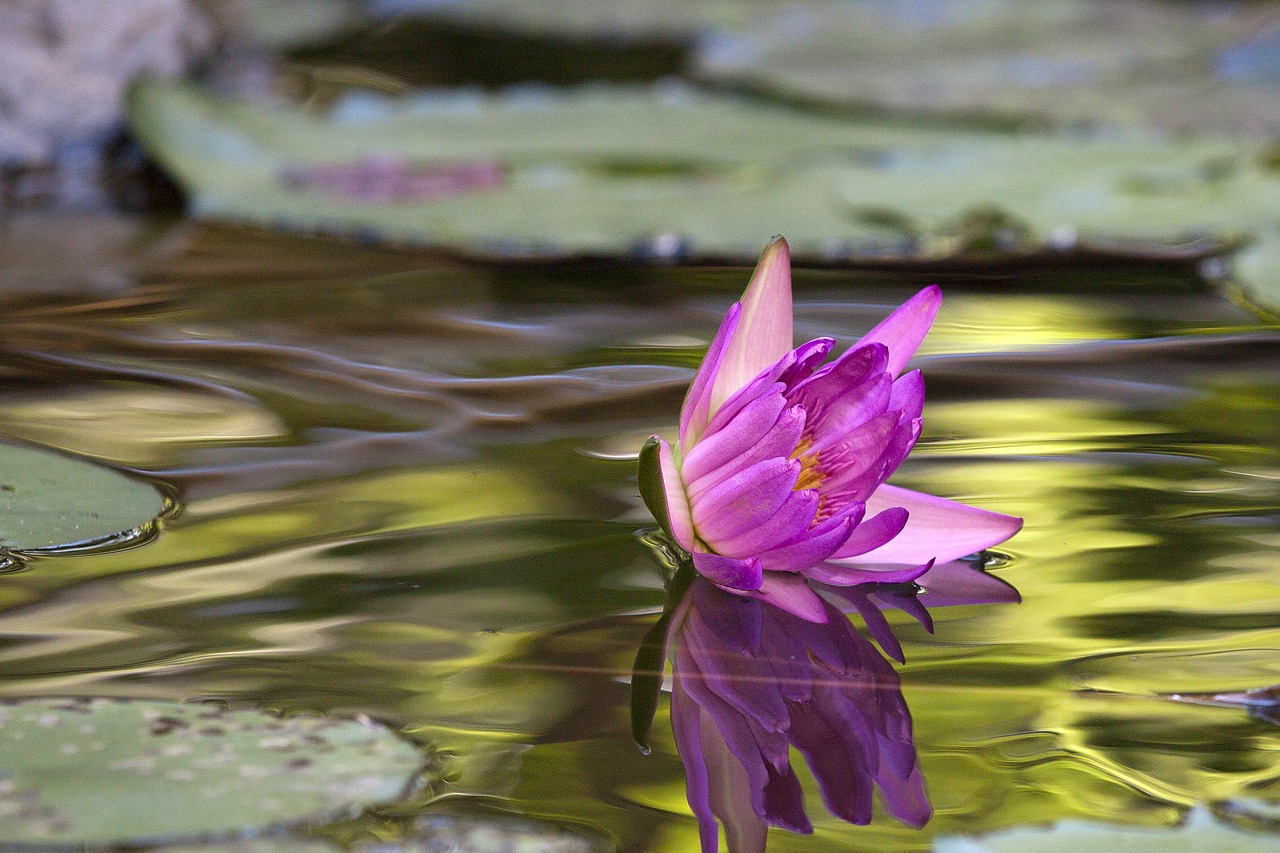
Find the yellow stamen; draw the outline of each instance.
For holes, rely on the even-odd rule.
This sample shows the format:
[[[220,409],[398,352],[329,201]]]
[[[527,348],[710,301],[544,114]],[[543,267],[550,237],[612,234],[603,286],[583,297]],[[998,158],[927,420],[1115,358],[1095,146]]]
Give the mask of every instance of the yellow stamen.
[[[808,452],[812,444],[812,440],[806,437],[801,439],[790,458],[799,460],[802,466],[794,490],[818,489],[826,478],[826,473],[819,468],[820,454]]]

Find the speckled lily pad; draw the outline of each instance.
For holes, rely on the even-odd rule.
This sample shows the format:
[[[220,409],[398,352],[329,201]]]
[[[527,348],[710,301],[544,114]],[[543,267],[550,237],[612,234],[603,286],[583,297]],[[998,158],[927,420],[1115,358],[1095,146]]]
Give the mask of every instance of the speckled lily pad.
[[[365,721],[309,716],[280,717],[266,712],[228,709],[217,705],[101,699],[35,699],[0,703],[0,839],[26,845],[116,845],[172,839],[253,835],[267,828],[324,820],[397,799],[424,766],[420,750],[383,725]]]
[[[439,244],[473,252],[516,255],[647,254],[755,258],[760,245],[782,232],[798,258],[909,260],[1036,253],[1102,246],[1143,256],[1239,245],[1235,268],[1245,289],[1263,304],[1280,305],[1280,227],[1275,216],[1280,177],[1259,143],[1229,138],[1176,139],[1140,133],[1111,136],[996,133],[820,115],[681,87],[580,89],[554,93],[492,95],[430,92],[402,99],[354,94],[327,113],[221,98],[194,86],[156,82],[135,89],[129,114],[140,139],[189,192],[195,214],[387,240]],[[420,171],[492,160],[500,179],[478,191],[422,199],[408,190]],[[368,169],[369,152],[376,152],[387,168]],[[362,174],[370,186],[347,185]]]
[[[15,551],[43,550],[86,545],[126,535],[150,524],[165,508],[165,498],[152,486],[95,463],[22,445],[0,443],[0,548]]]

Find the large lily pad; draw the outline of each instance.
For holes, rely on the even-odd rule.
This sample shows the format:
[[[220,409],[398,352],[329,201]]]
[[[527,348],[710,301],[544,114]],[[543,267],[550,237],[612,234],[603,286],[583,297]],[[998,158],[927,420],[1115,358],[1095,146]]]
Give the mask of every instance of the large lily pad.
[[[1207,850],[1216,853],[1263,853],[1280,850],[1280,835],[1248,832],[1218,821],[1204,808],[1193,809],[1183,826],[1168,828],[1125,827],[1085,821],[1062,821],[1050,827],[1019,827],[976,838],[949,837],[936,839],[933,853],[1071,853],[1107,853],[1118,850],[1134,853],[1200,853]]]
[[[0,443],[0,548],[12,551],[29,551],[81,546],[128,535],[149,525],[164,509],[165,499],[154,487],[109,468],[86,461],[22,445]]]
[[[1206,238],[1253,241],[1240,260],[1247,288],[1259,298],[1280,304],[1279,174],[1255,144],[1229,140],[1173,140],[1137,135],[1103,138],[945,130],[826,116],[679,88],[590,88],[537,96],[425,95],[412,98],[353,96],[328,113],[220,98],[196,87],[155,82],[135,90],[130,113],[138,135],[190,192],[195,213],[290,227],[501,253],[687,252],[752,258],[774,234],[785,233],[797,255],[877,259],[1055,251],[1093,241],[1171,252]],[[414,197],[416,190],[470,167],[484,172],[485,181],[454,184],[455,192]]]
[[[569,33],[616,39],[618,34],[684,36],[694,42],[694,71],[711,80],[745,82],[771,90],[830,101],[906,110],[1040,119],[1061,124],[1102,123],[1265,137],[1280,132],[1280,100],[1273,89],[1280,72],[1280,12],[1258,3],[1204,5],[1143,0],[1035,0],[936,0],[929,2],[810,0],[801,5],[789,0],[728,4],[718,0],[547,0],[537,3],[511,3],[504,0],[373,0],[372,9],[388,14],[411,12],[447,13],[475,24],[546,35]]]
[[[281,717],[259,711],[227,709],[217,705],[101,699],[36,699],[0,703],[0,837],[11,843],[116,845],[167,839],[254,834],[266,828],[342,816],[362,807],[391,801],[399,797],[424,765],[420,750],[380,723],[309,716]]]

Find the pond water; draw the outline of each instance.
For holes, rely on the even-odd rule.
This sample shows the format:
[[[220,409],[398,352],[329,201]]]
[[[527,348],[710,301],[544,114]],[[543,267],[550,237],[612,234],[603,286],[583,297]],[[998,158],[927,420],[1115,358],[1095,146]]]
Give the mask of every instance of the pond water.
[[[437,799],[588,825],[616,837],[620,851],[686,851],[697,845],[663,700],[649,757],[630,742],[627,679],[637,645],[663,605],[662,574],[637,535],[652,524],[636,492],[635,454],[650,432],[672,433],[691,372],[749,269],[608,264],[491,264],[209,226],[191,226],[179,251],[148,263],[137,286],[104,296],[8,301],[0,434],[107,461],[174,490],[179,506],[153,541],[111,551],[40,556],[0,580],[0,696],[87,695],[219,699],[282,710],[362,713],[391,722],[433,750],[435,773],[407,815]],[[1129,823],[1171,824],[1190,803],[1280,798],[1280,729],[1241,710],[1170,702],[1160,694],[1241,690],[1280,684],[1280,330],[1170,268],[1015,268],[978,272],[800,270],[796,275],[797,337],[828,334],[847,345],[923,284],[941,281],[945,305],[919,359],[928,388],[923,439],[893,482],[1026,518],[1025,529],[986,560],[990,570],[1022,591],[1022,604],[937,609],[932,636],[902,614],[890,617],[907,657],[899,668],[935,816],[924,832],[903,828],[879,811],[870,827],[852,827],[814,811],[815,837],[774,834],[770,850],[926,850],[932,837],[1076,816]],[[338,832],[395,836],[394,820],[370,816]]]

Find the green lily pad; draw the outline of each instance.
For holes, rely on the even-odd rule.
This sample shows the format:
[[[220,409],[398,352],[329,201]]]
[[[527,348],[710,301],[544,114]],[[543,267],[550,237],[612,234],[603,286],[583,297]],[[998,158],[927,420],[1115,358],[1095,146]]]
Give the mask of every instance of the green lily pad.
[[[238,17],[235,22],[237,28],[256,41],[280,49],[296,48],[329,38],[353,28],[359,20],[356,4],[348,0],[240,0],[235,7]]]
[[[950,837],[935,839],[933,853],[1088,853],[1121,850],[1131,853],[1201,853],[1208,850],[1217,853],[1263,853],[1280,850],[1280,835],[1248,832],[1216,820],[1205,808],[1192,809],[1182,826],[1167,828],[1123,827],[1084,821],[1062,821],[1049,827],[1019,827],[975,838]]]
[[[695,74],[831,102],[924,112],[1033,118],[1064,125],[1101,123],[1225,134],[1249,134],[1261,140],[1280,132],[1280,99],[1275,97],[1277,11],[1259,4],[1218,5],[1210,12],[1200,5],[1146,0],[1064,0],[907,3],[836,0],[761,0],[748,4],[727,4],[719,0],[547,0],[535,4],[488,0],[451,0],[448,14],[478,24],[543,34],[567,33],[597,36],[676,34],[696,39]],[[441,0],[389,0],[383,5],[438,13]]]
[[[328,841],[284,835],[219,842],[175,844],[150,849],[152,853],[342,853],[342,848]]]
[[[522,853],[608,853],[616,848],[610,840],[599,834],[508,815],[482,814],[471,815],[436,812],[418,818],[405,838],[392,842],[355,844],[355,853],[436,853],[443,850],[452,853],[508,853],[513,850]]]
[[[165,509],[165,498],[152,486],[95,463],[23,445],[0,443],[0,548],[11,551],[33,551],[82,546],[129,535],[150,525]]]
[[[1104,138],[953,130],[819,115],[722,95],[677,88],[587,88],[537,96],[434,94],[403,98],[353,95],[329,113],[221,98],[189,85],[152,82],[135,89],[129,114],[139,137],[189,191],[196,214],[309,230],[450,246],[464,251],[507,254],[627,254],[639,251],[753,258],[774,234],[785,234],[799,258],[910,259],[1050,252],[1093,245],[1178,256],[1207,245],[1248,244],[1238,269],[1250,277],[1241,284],[1261,301],[1280,306],[1280,267],[1266,261],[1280,254],[1280,176],[1255,143],[1229,139],[1171,139],[1137,134]],[[469,186],[441,179],[473,168],[487,176]],[[458,191],[415,198],[412,190],[444,183]]]
[[[279,717],[270,713],[211,705],[100,699],[35,699],[0,703],[0,837],[13,844],[118,845],[173,839],[256,834],[264,829],[343,816],[359,808],[396,800],[424,766],[419,749],[382,724],[312,716]]]

